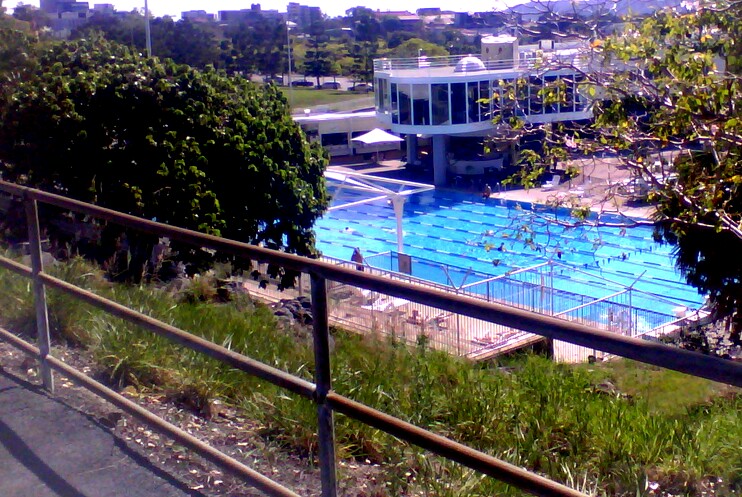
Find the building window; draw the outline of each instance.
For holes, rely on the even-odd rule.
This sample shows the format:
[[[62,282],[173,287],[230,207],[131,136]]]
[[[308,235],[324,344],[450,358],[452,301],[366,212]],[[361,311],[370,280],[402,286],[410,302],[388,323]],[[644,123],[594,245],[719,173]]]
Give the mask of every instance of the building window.
[[[391,110],[391,103],[390,98],[391,94],[390,87],[390,83],[388,79],[381,79],[383,91],[383,95],[382,108],[385,113],[389,113]]]
[[[567,76],[562,78],[563,86],[564,90],[564,94],[561,112],[574,112],[575,101],[574,94],[574,80],[573,76]]]
[[[467,106],[466,83],[451,83],[451,124],[465,124],[467,121]]]
[[[446,82],[441,84],[432,84],[431,87],[432,109],[432,125],[443,125],[450,124],[449,109],[449,86]]]
[[[480,97],[479,105],[480,109],[479,111],[480,121],[486,121],[491,119],[491,111],[490,107],[491,103],[490,96],[490,81],[479,81],[479,99]]]
[[[582,92],[585,90],[584,85],[584,77],[575,74],[574,79],[574,93],[575,107],[575,111],[584,111],[588,100],[583,97]]]
[[[416,84],[412,86],[413,108],[413,121],[415,125],[428,125],[431,123],[430,114],[430,89],[428,84]]]
[[[468,103],[467,101],[468,113],[468,123],[475,123],[480,121],[479,113],[480,107],[478,102],[479,98],[479,82],[469,82],[467,85],[467,95]]]
[[[411,85],[407,84],[398,84],[399,98],[399,123],[403,125],[408,125],[412,124],[411,93]]]
[[[523,78],[516,79],[516,92],[517,98],[516,115],[522,118],[528,115],[529,103],[529,98],[530,86],[527,79]]]
[[[490,120],[498,119],[501,117],[502,101],[501,85],[501,81],[497,80],[492,82],[490,89],[491,93],[490,94],[491,109]]]
[[[325,134],[321,135],[321,141],[323,146],[333,146],[348,145],[348,134],[345,132],[341,133],[333,133]]]
[[[516,102],[517,104],[516,95],[516,80],[501,80],[499,83],[500,98],[502,118],[505,122],[509,120],[515,115]]]
[[[543,113],[543,100],[540,94],[543,84],[541,78],[536,76],[532,76],[529,80],[530,88],[530,96],[529,107],[530,105],[529,115],[535,115]]]
[[[555,113],[559,113],[559,90],[556,76],[546,76],[543,78],[544,84],[543,86],[544,90],[544,110],[546,114]]]
[[[376,112],[380,113],[382,112],[383,94],[383,90],[381,89],[380,78],[374,78],[374,86],[375,90],[374,95],[375,108]]]
[[[392,121],[395,125],[399,123],[399,117],[398,100],[397,83],[391,83],[391,103]]]

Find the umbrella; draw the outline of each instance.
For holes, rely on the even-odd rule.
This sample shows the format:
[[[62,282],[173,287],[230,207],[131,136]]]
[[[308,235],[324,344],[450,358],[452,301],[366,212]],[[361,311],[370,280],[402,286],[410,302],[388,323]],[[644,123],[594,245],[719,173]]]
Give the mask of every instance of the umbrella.
[[[403,139],[384,130],[375,127],[374,129],[364,134],[354,138],[352,138],[352,141],[358,141],[368,145],[379,145],[387,143],[392,143],[404,141]],[[377,146],[377,158],[376,162],[378,162],[378,157],[379,151]]]

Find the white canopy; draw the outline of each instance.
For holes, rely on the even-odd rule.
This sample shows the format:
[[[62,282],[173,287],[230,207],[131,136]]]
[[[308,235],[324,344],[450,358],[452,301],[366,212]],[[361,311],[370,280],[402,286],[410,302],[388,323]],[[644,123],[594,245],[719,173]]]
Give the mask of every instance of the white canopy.
[[[368,145],[377,144],[397,142],[403,141],[403,139],[384,130],[375,127],[374,129],[364,134],[354,138],[352,138],[352,141],[358,141]]]

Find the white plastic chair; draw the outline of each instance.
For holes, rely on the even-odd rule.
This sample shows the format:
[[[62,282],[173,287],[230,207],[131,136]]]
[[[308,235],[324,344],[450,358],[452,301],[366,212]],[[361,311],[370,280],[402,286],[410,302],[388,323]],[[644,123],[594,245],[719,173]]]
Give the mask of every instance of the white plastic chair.
[[[551,190],[557,187],[560,183],[561,178],[558,174],[554,174],[551,180],[545,182],[542,186],[542,190]]]

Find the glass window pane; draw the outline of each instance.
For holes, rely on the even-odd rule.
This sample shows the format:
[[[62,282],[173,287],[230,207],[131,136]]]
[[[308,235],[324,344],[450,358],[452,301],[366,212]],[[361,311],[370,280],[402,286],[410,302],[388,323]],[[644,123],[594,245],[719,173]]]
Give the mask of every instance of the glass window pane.
[[[391,102],[392,122],[398,125],[399,121],[398,99],[397,84],[395,83],[391,83]]]
[[[527,115],[528,111],[528,90],[529,92],[528,84],[528,80],[523,78],[516,79],[516,93],[517,97],[516,114],[518,117],[523,118]]]
[[[575,99],[574,98],[574,80],[572,76],[564,76],[562,80],[564,84],[564,101],[562,104],[562,112],[573,112],[574,110]]]
[[[433,111],[432,122],[433,125],[439,125],[450,124],[449,107],[449,86],[446,82],[442,84],[431,84],[431,91]]]
[[[399,98],[399,124],[412,124],[411,115],[411,85],[407,84],[398,84]]]
[[[543,114],[543,101],[541,96],[539,93],[542,87],[542,83],[541,78],[536,76],[532,76],[529,81],[530,87],[530,114]]]
[[[544,107],[545,113],[558,113],[558,95],[559,95],[556,76],[546,76],[543,78],[544,84]]]
[[[500,84],[501,104],[502,120],[509,120],[514,116],[515,112],[516,95],[515,88],[515,80],[502,80],[498,83]]]
[[[382,105],[383,111],[388,114],[391,110],[391,103],[390,94],[391,96],[390,88],[390,84],[388,79],[382,79],[383,98]]]
[[[431,123],[430,116],[430,99],[429,86],[426,84],[416,84],[412,86],[413,92],[413,119],[415,125],[428,125]]]
[[[467,82],[467,98],[468,118],[468,122],[471,123],[479,122],[479,84],[478,82]]]
[[[576,75],[575,78],[574,92],[575,106],[575,111],[583,111],[587,104],[587,99],[583,96],[582,92],[586,91],[586,87],[584,85],[584,79],[581,75]]]
[[[465,124],[467,121],[466,105],[467,107],[466,88],[466,83],[451,83],[451,108],[452,124]]]
[[[490,97],[491,105],[491,112],[490,119],[494,120],[501,118],[502,98],[500,84],[500,80],[492,81]]]
[[[479,104],[480,108],[480,121],[486,121],[491,119],[490,104],[488,100],[490,97],[490,83],[487,81],[479,81],[479,87],[480,100]]]

